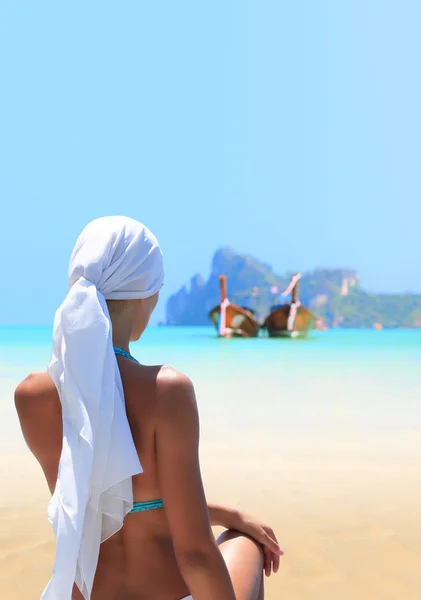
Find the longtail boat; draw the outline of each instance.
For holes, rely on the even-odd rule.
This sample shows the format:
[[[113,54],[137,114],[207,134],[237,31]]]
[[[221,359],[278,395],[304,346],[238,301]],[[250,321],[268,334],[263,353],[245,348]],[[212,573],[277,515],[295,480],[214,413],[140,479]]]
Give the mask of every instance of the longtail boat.
[[[209,317],[215,326],[220,337],[256,337],[260,329],[260,324],[250,309],[238,306],[230,302],[227,296],[227,277],[221,274],[219,277],[221,299],[220,304],[213,308],[209,313]]]
[[[282,294],[282,296],[292,296],[291,302],[271,307],[271,311],[265,320],[264,325],[270,337],[287,337],[294,338],[300,336],[305,336],[314,325],[315,317],[312,312],[300,303],[298,292],[299,281],[301,278],[301,274],[297,273],[292,278],[288,287]]]

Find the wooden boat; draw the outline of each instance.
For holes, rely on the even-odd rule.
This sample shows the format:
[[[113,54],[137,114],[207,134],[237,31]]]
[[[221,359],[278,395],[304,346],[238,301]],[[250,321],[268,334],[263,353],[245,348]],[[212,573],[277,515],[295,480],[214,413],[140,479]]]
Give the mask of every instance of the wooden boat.
[[[300,303],[298,293],[298,285],[302,275],[298,273],[293,276],[289,286],[282,295],[285,296],[292,294],[292,298],[291,302],[286,304],[273,306],[270,313],[264,322],[264,326],[267,330],[270,337],[287,337],[294,338],[300,336],[305,336],[314,325],[315,317],[312,312]]]
[[[227,283],[226,276],[219,275],[221,299],[220,304],[213,308],[209,313],[209,317],[215,326],[220,337],[256,337],[260,329],[260,324],[250,309],[238,306],[230,302],[227,297]]]

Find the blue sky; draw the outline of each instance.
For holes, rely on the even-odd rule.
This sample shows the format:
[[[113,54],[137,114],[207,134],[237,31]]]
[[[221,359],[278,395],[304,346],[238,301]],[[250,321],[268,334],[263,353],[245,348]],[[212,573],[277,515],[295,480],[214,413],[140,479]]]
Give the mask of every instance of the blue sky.
[[[88,220],[107,214],[125,214],[145,222],[157,235],[165,252],[167,277],[157,318],[163,317],[165,298],[198,271],[207,277],[213,251],[222,244],[256,255],[280,271],[337,266],[357,268],[364,286],[373,291],[421,291],[421,272],[419,267],[421,96],[419,73],[421,4],[416,1],[364,0],[274,1],[154,2],[25,2],[3,1],[0,25],[1,84],[0,107],[0,272],[1,324],[49,324],[66,291],[67,264],[75,239]]]

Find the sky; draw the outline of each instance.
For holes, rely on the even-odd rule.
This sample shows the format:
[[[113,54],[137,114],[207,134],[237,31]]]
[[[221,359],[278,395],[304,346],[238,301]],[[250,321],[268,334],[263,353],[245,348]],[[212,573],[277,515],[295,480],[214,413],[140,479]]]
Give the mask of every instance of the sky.
[[[54,313],[66,294],[68,261],[78,234],[92,218],[124,213],[143,222],[156,234],[164,251],[167,275],[156,319],[163,319],[166,298],[197,273],[208,277],[212,255],[218,247],[228,246],[272,264],[277,272],[325,267],[356,268],[365,289],[384,292],[421,291],[420,248],[421,197],[420,193],[421,87],[419,75],[421,4],[416,0],[304,0],[300,2],[228,0],[208,2],[187,1],[59,2],[3,1],[0,24],[0,325],[51,325]]]

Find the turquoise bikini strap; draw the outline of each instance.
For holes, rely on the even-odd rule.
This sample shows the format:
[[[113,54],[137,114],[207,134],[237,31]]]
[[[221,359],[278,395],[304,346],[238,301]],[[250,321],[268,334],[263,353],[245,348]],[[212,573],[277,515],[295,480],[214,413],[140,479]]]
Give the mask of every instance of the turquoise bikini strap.
[[[127,358],[133,361],[138,363],[138,361],[130,354],[124,350],[116,346],[113,346],[114,351],[116,355],[122,356]]]
[[[164,507],[162,499],[158,499],[156,500],[141,502],[134,502],[133,505],[133,509],[130,511],[133,513],[162,508]]]

